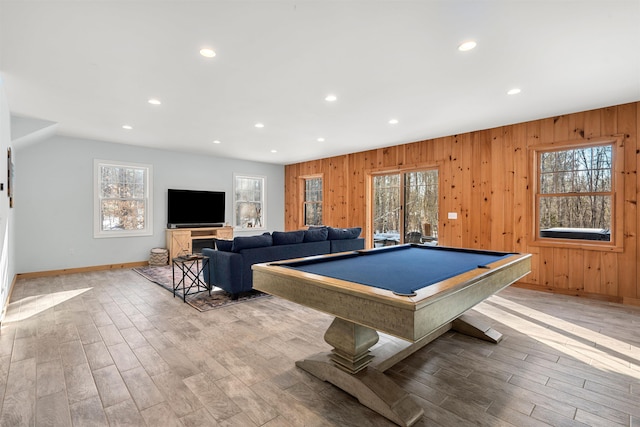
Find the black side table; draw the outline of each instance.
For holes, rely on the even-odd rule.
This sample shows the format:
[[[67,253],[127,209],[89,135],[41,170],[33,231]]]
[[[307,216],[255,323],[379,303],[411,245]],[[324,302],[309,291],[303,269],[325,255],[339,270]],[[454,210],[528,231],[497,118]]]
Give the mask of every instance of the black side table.
[[[173,288],[174,298],[178,289],[182,286],[183,296],[183,301],[186,302],[186,296],[208,290],[211,296],[211,287],[202,280],[201,275],[204,269],[209,267],[209,258],[200,254],[192,254],[173,258],[172,275],[173,273]],[[176,268],[178,268],[179,281],[176,284]],[[196,289],[192,291],[195,286]]]

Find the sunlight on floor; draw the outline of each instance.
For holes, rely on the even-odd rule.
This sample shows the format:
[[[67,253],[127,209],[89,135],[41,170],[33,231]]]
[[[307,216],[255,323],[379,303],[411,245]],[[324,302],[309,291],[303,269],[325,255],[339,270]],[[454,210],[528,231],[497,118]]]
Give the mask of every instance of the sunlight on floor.
[[[603,370],[615,372],[640,379],[640,348],[631,344],[561,319],[495,295],[484,303],[475,307],[475,310],[513,329],[563,353],[570,357]]]
[[[92,289],[93,288],[83,288],[74,290],[64,291],[27,297],[17,301],[12,302],[8,304],[6,314],[3,323],[15,322],[27,319],[55,306],[65,302]]]

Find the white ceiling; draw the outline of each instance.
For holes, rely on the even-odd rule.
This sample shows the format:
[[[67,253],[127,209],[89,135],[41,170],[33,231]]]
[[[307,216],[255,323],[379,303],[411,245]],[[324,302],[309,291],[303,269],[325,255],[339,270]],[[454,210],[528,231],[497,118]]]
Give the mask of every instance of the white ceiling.
[[[12,115],[57,123],[57,134],[149,147],[285,164],[470,131],[640,100],[640,0],[574,1],[570,0],[278,1],[54,1],[0,0],[0,70]],[[477,48],[465,53],[456,50],[460,42],[474,38]],[[209,60],[197,53],[206,45],[216,50],[217,56]],[[331,92],[339,98],[331,104],[323,99]],[[153,96],[163,101],[156,107],[146,102]],[[505,95],[514,86],[522,89],[520,95]],[[256,122],[264,122],[264,129],[254,128]],[[400,122],[394,125],[387,123],[392,117]],[[126,123],[134,127],[128,131],[121,128]]]

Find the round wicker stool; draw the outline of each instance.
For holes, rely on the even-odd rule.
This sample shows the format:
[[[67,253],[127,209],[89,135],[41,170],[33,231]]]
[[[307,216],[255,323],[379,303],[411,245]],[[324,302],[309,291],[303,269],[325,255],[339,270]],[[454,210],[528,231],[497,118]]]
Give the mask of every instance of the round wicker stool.
[[[153,248],[150,253],[149,266],[163,266],[168,264],[168,250],[164,248]]]

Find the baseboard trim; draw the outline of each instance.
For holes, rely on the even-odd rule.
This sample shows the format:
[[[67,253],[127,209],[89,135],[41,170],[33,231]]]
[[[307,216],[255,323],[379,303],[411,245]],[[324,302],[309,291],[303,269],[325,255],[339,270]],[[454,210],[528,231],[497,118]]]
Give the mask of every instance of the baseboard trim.
[[[511,285],[511,286],[519,288],[527,289],[549,293],[581,297],[590,299],[623,304],[633,304],[630,302],[625,302],[626,298],[620,297],[587,292],[579,290],[569,289],[553,288],[537,285],[526,283],[518,282]],[[640,304],[640,300],[637,300],[639,305]]]
[[[9,291],[0,315],[0,330],[1,332],[2,323],[4,320],[5,315],[12,296],[12,293],[15,286],[17,280],[17,276],[15,274],[9,288]]]
[[[623,297],[623,304],[631,305],[636,306],[640,306],[640,299],[627,297]]]
[[[61,275],[81,273],[109,270],[124,269],[147,266],[149,261],[140,261],[138,262],[134,262],[117,264],[113,264],[94,266],[56,270],[23,273],[17,274],[17,279],[26,279]]]

